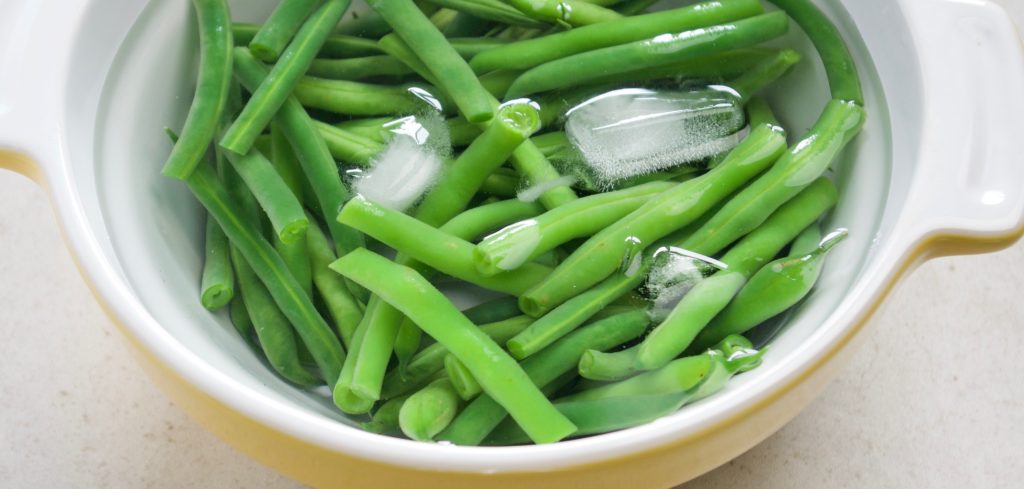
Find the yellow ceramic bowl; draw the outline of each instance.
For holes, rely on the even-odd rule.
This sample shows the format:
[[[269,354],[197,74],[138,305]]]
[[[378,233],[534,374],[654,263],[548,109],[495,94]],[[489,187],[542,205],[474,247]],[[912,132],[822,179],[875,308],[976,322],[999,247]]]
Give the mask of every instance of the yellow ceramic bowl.
[[[861,67],[871,119],[865,131],[836,169],[844,197],[832,220],[851,229],[851,238],[833,255],[818,292],[797,311],[759,369],[736,378],[725,391],[654,423],[620,432],[545,446],[490,448],[441,446],[365,434],[320,396],[294,389],[275,377],[239,339],[224,316],[208,314],[197,301],[202,213],[182,184],[159,177],[159,169],[169,148],[161,128],[180,125],[191,96],[196,34],[188,1],[181,0],[62,1],[9,0],[0,19],[0,165],[31,175],[49,191],[70,248],[96,295],[139,353],[140,362],[177,403],[219,436],[262,462],[304,482],[326,487],[563,488],[668,487],[699,475],[750,448],[795,416],[822,388],[849,355],[860,331],[900,276],[929,255],[997,250],[1021,234],[1024,211],[1024,166],[1017,151],[1024,128],[1024,65],[1019,41],[1008,19],[998,8],[983,1],[925,0],[857,0],[820,2],[848,39]],[[786,41],[801,47],[808,59],[773,97],[784,122],[796,132],[810,125],[825,101],[820,65],[799,32]],[[268,11],[270,1],[232,1],[237,20],[257,20]]]

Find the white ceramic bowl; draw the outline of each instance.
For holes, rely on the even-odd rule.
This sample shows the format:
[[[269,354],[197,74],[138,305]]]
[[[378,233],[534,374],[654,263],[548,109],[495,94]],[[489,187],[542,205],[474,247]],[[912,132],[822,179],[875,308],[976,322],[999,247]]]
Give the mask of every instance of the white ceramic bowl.
[[[735,379],[724,392],[649,425],[606,435],[545,446],[486,448],[436,446],[363,433],[322,398],[295,390],[274,376],[233,332],[225,317],[208,314],[196,300],[200,258],[201,211],[182,184],[159,177],[159,169],[169,148],[161,128],[180,125],[190,99],[196,35],[189,3],[183,0],[5,0],[0,17],[0,165],[26,173],[48,189],[72,253],[97,296],[140,353],[141,363],[178,403],[215,433],[263,462],[307,483],[344,486],[497,487],[667,487],[701,474],[750,448],[788,421],[818,393],[848,353],[855,337],[900,275],[930,255],[998,249],[1020,236],[1024,222],[1024,161],[1017,138],[1024,134],[1024,57],[1012,24],[999,8],[983,0],[856,0],[819,2],[840,27],[860,64],[871,122],[837,168],[844,197],[831,220],[851,229],[851,238],[832,256],[818,292],[802,305],[758,369]],[[789,39],[802,47],[807,59],[773,98],[784,122],[797,135],[814,121],[826,98],[820,65],[799,32]],[[268,10],[270,1],[233,1],[236,20],[256,20]]]

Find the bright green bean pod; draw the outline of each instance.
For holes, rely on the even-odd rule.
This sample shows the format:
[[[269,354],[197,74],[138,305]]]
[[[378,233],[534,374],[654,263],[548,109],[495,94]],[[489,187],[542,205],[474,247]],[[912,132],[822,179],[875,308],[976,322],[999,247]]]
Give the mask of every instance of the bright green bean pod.
[[[778,50],[760,47],[748,47],[699,57],[652,68],[644,68],[618,73],[598,75],[587,82],[587,86],[601,86],[640,83],[666,79],[681,81],[692,79],[725,80],[741,76],[760,64],[778,54]]]
[[[685,351],[704,327],[726,307],[753,274],[776,255],[803,230],[835,205],[839,194],[831,182],[823,178],[817,180],[798,195],[781,207],[756,230],[745,237],[724,255],[721,260],[727,268],[700,282],[686,294],[665,320],[649,334],[641,344],[636,359],[636,366],[643,370],[649,370],[663,366]]]
[[[491,275],[514,269],[571,240],[591,236],[636,210],[653,196],[674,187],[674,182],[654,182],[622,190],[598,194],[576,200],[551,210],[535,218],[516,223],[486,237],[474,250],[473,256],[477,269],[482,273]]]
[[[529,264],[516,270],[493,276],[484,276],[477,271],[472,261],[473,245],[467,241],[460,239],[397,211],[383,207],[357,196],[344,207],[338,217],[339,221],[360,230],[405,255],[443,273],[488,289],[512,295],[518,295],[538,283],[550,273],[550,268],[541,265]]]
[[[295,98],[289,98],[283,105],[276,117],[282,131],[290,143],[305,175],[305,179],[311,186],[320,208],[329,215],[333,215],[349,198],[349,194],[342,182],[336,164],[323,140],[317,132],[312,120]],[[266,70],[245,48],[237,48],[234,54],[236,76],[243,86],[252,91],[260,85],[266,75]],[[365,244],[362,235],[328,217],[327,224],[339,256]]]
[[[216,134],[221,115],[225,108],[232,75],[232,37],[230,15],[226,0],[193,0],[199,29],[200,60],[196,91],[182,130],[169,155],[162,170],[163,175],[182,180],[187,179],[193,170],[199,165]]]
[[[362,318],[363,312],[362,306],[353,296],[347,287],[343,278],[329,269],[329,264],[337,259],[326,236],[314,220],[307,229],[306,242],[309,263],[311,267],[312,281],[333,321],[336,331],[346,347],[350,347],[355,330]]]
[[[271,141],[270,160],[278,173],[298,200],[302,202],[304,198],[305,176],[292,148],[280,124],[276,121],[271,123]]]
[[[435,374],[443,373],[445,359],[449,354],[447,349],[443,344],[433,343],[416,354],[409,362],[404,373],[393,370],[387,374],[384,380],[381,395],[383,399],[390,399],[420,387]],[[532,318],[525,316],[517,316],[481,325],[478,329],[500,345],[525,328],[532,322]],[[471,311],[463,311],[468,319],[473,315]]]
[[[808,294],[820,275],[826,254],[846,237],[846,230],[841,230],[828,236],[811,252],[801,252],[767,264],[757,272],[731,302],[694,340],[694,347],[699,348],[703,345],[712,344],[731,334],[742,334],[759,324],[785,311],[797,303]]]
[[[399,416],[399,422],[402,432],[411,439],[421,441],[430,441],[448,425],[455,416],[461,404],[461,400],[450,382],[446,379],[439,379],[413,394],[401,406]]]
[[[661,35],[648,40],[638,41],[576,54],[540,65],[527,71],[514,82],[507,93],[507,97],[520,97],[539,92],[569,87],[587,83],[592,77],[661,66],[693,58],[751,46],[784,35],[788,26],[788,19],[779,11],[725,24],[673,34]]]
[[[483,52],[502,46],[509,44],[509,41],[502,39],[487,37],[449,37],[448,39],[453,48],[464,58],[469,59]]]
[[[400,38],[405,41],[410,49],[427,65],[431,72],[445,75],[436,79],[439,87],[452,98],[462,114],[471,122],[479,123],[488,121],[494,116],[490,97],[466,62],[445,39],[443,34],[435,28],[411,0],[369,0],[369,5],[389,23]]]
[[[396,120],[392,117],[376,117],[374,118],[366,118],[345,120],[334,124],[334,126],[347,132],[356,134],[372,140],[378,143],[386,143],[391,139],[392,133],[384,126]]]
[[[282,0],[277,6],[249,43],[248,47],[255,57],[265,62],[275,62],[303,23],[320,3],[320,0]]]
[[[366,39],[361,37],[339,34],[332,34],[325,41],[317,55],[328,58],[353,58],[379,55],[381,52],[375,40]],[[257,24],[233,23],[232,30],[236,46],[247,45],[262,26]]]
[[[559,414],[515,361],[467,319],[435,288],[413,270],[393,263],[382,257],[366,250],[356,250],[332,264],[332,268],[369,289],[414,321],[428,334],[434,338],[471,369],[486,393],[501,404],[523,428],[535,443],[550,443],[571,435],[576,429]]]
[[[384,145],[366,137],[346,131],[319,121],[313,121],[312,124],[326,145],[330,155],[346,164],[362,167],[368,166],[375,156],[384,149]]]
[[[650,321],[646,311],[641,310],[614,316],[591,324],[560,340],[543,351],[524,361],[521,366],[532,382],[538,386],[546,386],[561,376],[574,369],[581,354],[585,351],[593,349],[601,350],[613,348],[637,337],[643,333]],[[460,445],[477,445],[508,415],[485,388],[486,395],[480,395],[464,409],[438,438]],[[478,381],[483,383],[476,369],[471,369]]]
[[[716,216],[679,245],[685,249],[691,249],[695,243],[714,249],[722,249],[729,244],[757,228],[777,209],[822,175],[850,141],[859,131],[865,120],[865,111],[853,103],[837,101],[830,101],[821,116],[806,136],[787,151],[772,168],[729,201]]]
[[[863,94],[855,62],[841,35],[835,25],[818,7],[808,0],[769,0],[774,4],[787,13],[805,32],[811,40],[822,59],[829,82],[833,99],[852,102],[863,106]]]
[[[538,317],[559,304],[588,289],[617,270],[635,247],[644,247],[698,219],[706,212],[774,162],[785,149],[785,137],[765,125],[753,129],[748,137],[732,150],[726,160],[704,175],[682,183],[650,200],[634,212],[589,239],[540,284],[520,297],[520,308],[528,314]]]
[[[373,414],[370,421],[359,425],[365,430],[374,433],[395,436],[402,434],[399,422],[400,411],[404,403],[410,396],[402,396],[387,400]]]
[[[592,350],[583,353],[580,358],[578,366],[578,371],[582,378],[598,381],[614,381],[623,379],[638,372],[635,361],[639,349],[638,345],[624,350],[613,352],[604,352]]]
[[[273,166],[255,147],[248,154],[242,155],[227,152],[227,159],[242,178],[270,220],[279,239],[285,243],[293,243],[305,233],[308,221],[302,206]]]
[[[342,371],[341,377],[334,389],[335,402],[344,411],[351,414],[359,414],[364,408],[380,398],[382,385],[389,359],[393,351],[393,344],[401,322],[402,314],[394,307],[380,307],[374,304],[382,302],[378,296],[372,296],[367,307],[367,312],[357,327],[354,336],[360,338],[354,351],[350,351]]]
[[[204,258],[200,288],[200,299],[203,306],[209,310],[216,310],[228,304],[234,296],[234,276],[229,254],[229,242],[218,224],[213,218],[207,217],[205,228]]]
[[[465,209],[482,184],[490,174],[504,163],[516,148],[540,127],[539,115],[536,109],[525,103],[513,103],[501,106],[497,111],[496,116],[479,137],[447,168],[416,210],[414,216],[425,223],[437,226],[442,224]]]
[[[755,65],[735,79],[729,81],[727,85],[738,93],[742,102],[745,103],[760,91],[783,76],[795,65],[801,60],[801,55],[793,50],[785,49]]]
[[[624,17],[616,11],[589,2],[578,0],[508,0],[513,6],[528,16],[546,22],[566,24],[572,26],[581,26],[618,21]]]
[[[432,4],[452,10],[469,14],[477,18],[495,21],[505,24],[532,27],[546,27],[545,23],[529,17],[510,5],[499,0],[427,0]]]
[[[288,381],[301,386],[317,386],[323,382],[303,368],[298,356],[298,350],[292,326],[277,307],[272,298],[243,257],[237,251],[233,261],[238,274],[240,288],[248,314],[253,324],[258,340],[267,359],[275,371]]]
[[[361,116],[373,116],[395,114],[409,114],[421,111],[430,107],[427,103],[410,91],[411,85],[399,85],[391,86],[370,84],[352,81],[307,77],[300,78],[293,93],[298,101],[306,107],[320,109],[342,115]],[[437,92],[430,86],[417,86],[417,88],[431,92]],[[441,95],[434,95],[442,99],[442,104],[447,105]]]
[[[293,242],[289,243],[285,243],[276,235],[272,236],[272,243],[275,249],[285,262],[289,270],[296,279],[306,294],[312,297],[312,286],[313,288],[311,268],[307,251],[306,237],[304,232],[303,236],[297,236]],[[307,229],[311,226],[307,225]]]
[[[516,197],[518,189],[521,187],[521,182],[518,176],[510,175],[496,172],[487,177],[481,185],[479,191],[481,194],[499,198],[511,199]]]
[[[526,70],[545,63],[580,53],[651,38],[670,32],[680,32],[723,23],[764,13],[758,0],[738,0],[727,2],[707,2],[665,11],[625,18],[615,22],[591,26],[584,26],[533,39],[511,43],[477,55],[471,60],[470,65],[477,73],[484,73],[499,69],[511,69]]]
[[[527,179],[530,185],[544,185],[550,182],[556,181],[562,177],[535,145],[530,141],[525,141],[512,154],[511,163],[514,169]],[[552,209],[576,200],[577,196],[568,185],[563,184],[547,189],[538,200],[547,208]]]
[[[693,388],[703,380],[713,367],[713,357],[705,353],[676,360],[657,370],[644,373],[628,379],[585,390],[560,399],[559,402],[566,401],[576,401],[628,396],[669,394],[684,392]]]
[[[386,55],[374,55],[365,57],[334,59],[317,59],[312,62],[310,68],[306,73],[310,76],[338,80],[360,80],[373,77],[401,77],[414,73],[406,65],[393,57]]]
[[[448,90],[445,86],[439,84],[438,80],[427,65],[417,57],[417,55],[395,32],[382,37],[378,42],[380,49],[389,55],[397,59],[406,65],[424,80],[441,90]]]
[[[460,398],[467,401],[472,399],[481,393],[482,389],[468,368],[452,355],[450,354],[444,359],[444,367],[451,385]]]
[[[314,12],[299,30],[270,72],[253,92],[251,97],[235,121],[227,130],[221,139],[220,146],[235,154],[244,154],[248,152],[257,136],[266,128],[270,121],[289,98],[299,80],[303,76],[332,29],[338,22],[350,4],[350,0],[326,0],[324,4]]]
[[[227,236],[266,287],[280,309],[292,324],[312,353],[323,376],[331,386],[340,372],[345,355],[340,342],[320,315],[310,299],[303,291],[273,247],[247,224],[245,219],[233,203],[211,167],[205,164],[197,167],[187,181],[190,190],[217,221]]]
[[[367,306],[366,313],[354,332],[348,348],[348,352],[336,383],[333,387],[333,400],[336,406],[347,414],[364,414],[370,412],[376,400],[360,394],[352,388],[356,368],[356,357],[363,355],[362,348],[367,332],[371,330],[365,326],[370,318],[379,312],[373,305],[380,300],[372,295]]]

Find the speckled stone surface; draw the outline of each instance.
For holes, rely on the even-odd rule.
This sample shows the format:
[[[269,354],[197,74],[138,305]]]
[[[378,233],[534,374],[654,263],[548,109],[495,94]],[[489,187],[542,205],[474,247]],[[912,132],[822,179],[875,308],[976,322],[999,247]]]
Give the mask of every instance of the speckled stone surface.
[[[1019,355],[1024,349],[1024,242],[994,255],[935,260],[906,279],[871,325],[863,346],[843,372],[809,408],[779,432],[738,459],[688,484],[684,488],[854,488],[869,487],[976,488],[1020,487],[1024,474],[1024,388],[1019,376]],[[24,177],[0,171],[0,381],[0,486],[14,488],[59,487],[163,488],[182,487],[288,488],[300,486],[234,451],[186,417],[161,394],[135,366],[123,341],[91,297],[62,243],[45,195]],[[1024,26],[1024,0],[1002,0],[1019,21]]]

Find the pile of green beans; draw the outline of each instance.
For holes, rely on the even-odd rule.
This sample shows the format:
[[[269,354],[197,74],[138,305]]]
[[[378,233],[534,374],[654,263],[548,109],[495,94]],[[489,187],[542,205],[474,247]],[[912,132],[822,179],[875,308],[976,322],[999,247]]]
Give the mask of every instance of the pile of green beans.
[[[836,26],[808,0],[768,0],[779,8],[769,13],[761,0],[714,0],[648,13],[652,0],[367,0],[372,11],[342,22],[351,0],[282,0],[263,24],[232,23],[226,0],[192,0],[200,45],[194,98],[161,172],[185,183],[206,210],[199,303],[210,312],[225,309],[235,331],[283,382],[314,393],[326,385],[338,410],[362,418],[366,431],[420,441],[475,445],[546,444],[645,424],[723,389],[731,377],[757,367],[764,357],[742,334],[798,305],[814,289],[829,253],[849,232],[823,227],[840,194],[826,173],[867,120],[856,66]],[[726,87],[745,110],[748,126],[734,148],[703,161],[617,181],[607,186],[559,173],[582,162],[564,122],[572,108],[594,97],[624,88],[677,89],[697,85]],[[394,129],[403,122],[429,118],[441,134],[441,172],[407,212],[353,192],[350,185],[407,134]],[[761,46],[787,33],[791,20],[808,34],[825,66],[832,98],[807,134],[791,142],[760,94],[803,59],[795,50]],[[655,277],[678,272],[676,266],[693,268],[674,304],[654,295],[679,286],[655,283]],[[442,291],[461,286],[482,301],[462,310]]]

